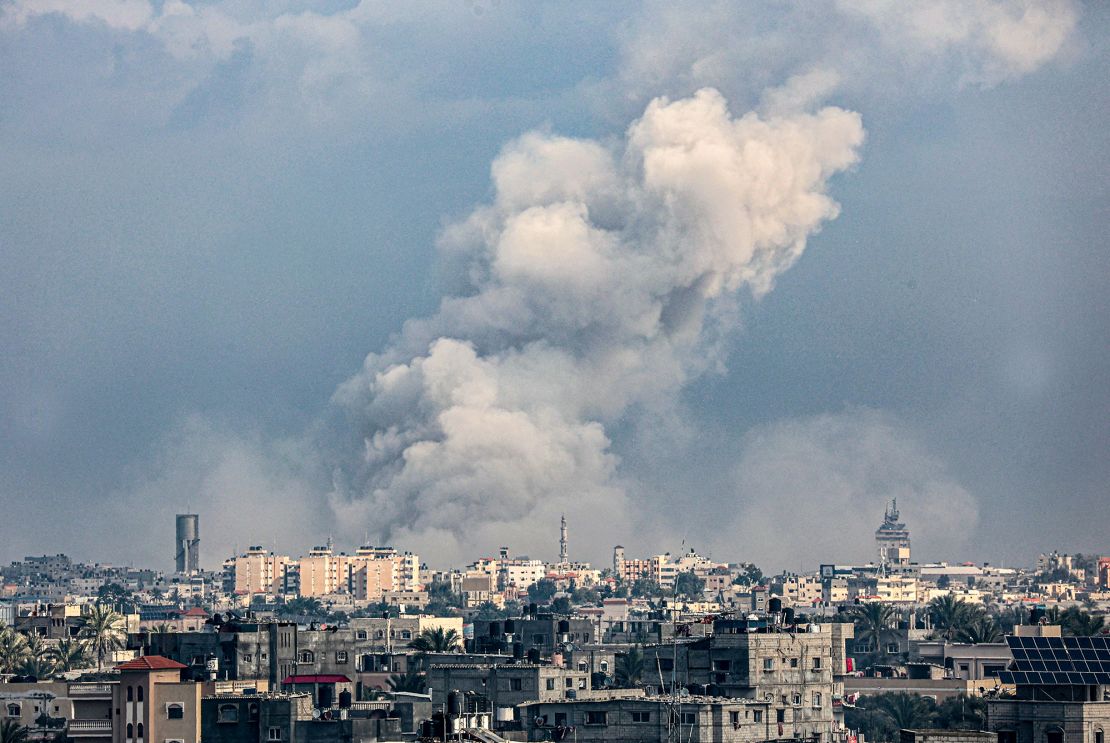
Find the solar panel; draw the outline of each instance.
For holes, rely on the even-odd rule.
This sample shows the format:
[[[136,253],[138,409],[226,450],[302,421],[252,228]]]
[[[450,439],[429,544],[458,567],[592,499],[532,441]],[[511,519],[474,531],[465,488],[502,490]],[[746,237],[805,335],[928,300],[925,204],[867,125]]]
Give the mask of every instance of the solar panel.
[[[1094,637],[1008,637],[1007,641],[1014,659],[1010,669],[999,674],[1002,683],[1057,685],[1110,685],[1110,638],[1098,636]]]

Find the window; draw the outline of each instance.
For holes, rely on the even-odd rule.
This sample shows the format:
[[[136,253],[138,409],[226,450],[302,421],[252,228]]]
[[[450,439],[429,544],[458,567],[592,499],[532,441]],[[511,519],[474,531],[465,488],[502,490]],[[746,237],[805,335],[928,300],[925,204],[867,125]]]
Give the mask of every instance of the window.
[[[774,658],[765,658],[763,661],[763,670],[766,672],[774,670]]]
[[[517,691],[522,690],[522,678],[510,678],[510,690]]]
[[[1096,729],[1094,733],[1094,743],[1104,743],[1104,732],[1100,729]]]
[[[368,640],[368,634],[366,630],[358,630],[356,633],[356,640]]]
[[[268,732],[267,741],[282,741],[282,729],[279,727],[269,727]]]
[[[585,714],[585,725],[600,725],[602,726],[607,725],[607,713],[604,711],[587,711]]]
[[[631,714],[631,719],[633,723],[650,723],[650,712],[644,711],[633,711]]]
[[[821,670],[821,657],[817,656],[812,659],[812,666],[813,670]]]
[[[546,690],[555,690],[555,678],[547,678],[546,681]]]
[[[126,687],[126,698],[128,702],[134,701],[134,688],[130,685]]]
[[[401,630],[401,639],[406,640],[412,640],[412,634],[410,630]]]
[[[126,728],[126,739],[130,739],[134,738],[134,725],[131,723],[127,723]]]
[[[243,662],[247,663],[251,663],[253,660],[252,654],[246,653],[242,655],[242,658]]]
[[[730,711],[729,715],[730,721],[734,728],[739,727],[740,723],[739,711]]]
[[[897,643],[888,643],[887,648],[887,652],[891,654],[897,654],[899,650]]]
[[[609,669],[609,665],[608,661],[601,661],[599,668],[602,673],[608,673]]]
[[[822,704],[822,698],[820,693],[815,692],[812,696],[812,708],[821,708]]]
[[[167,714],[167,719],[183,719],[184,716],[183,711],[183,705],[179,703],[169,703],[166,708]]]
[[[659,668],[663,671],[671,671],[674,667],[674,663],[673,659],[669,658],[658,658]]]
[[[681,712],[681,724],[686,725],[692,726],[696,724],[696,714],[692,712]]]
[[[256,703],[252,703],[248,705],[248,721],[258,721],[259,717],[260,709],[259,705]]]
[[[8,704],[6,712],[8,718],[16,718],[20,717],[21,713],[21,706],[18,704]]]
[[[713,669],[716,671],[729,671],[731,666],[731,660],[714,660],[713,663]]]
[[[315,663],[314,653],[308,650],[304,650],[299,653],[298,658],[299,663]]]
[[[138,686],[136,689],[136,701],[140,702],[144,701],[144,687]]]
[[[757,723],[762,722],[763,718],[763,710],[753,710],[752,717],[753,721]]]
[[[792,699],[793,705],[797,706],[802,704],[802,693],[794,693]]]
[[[586,677],[582,677],[578,679],[578,689],[582,690],[586,690]]]
[[[335,662],[338,664],[348,664],[348,651],[336,651],[335,656]]]
[[[574,679],[571,677],[567,677],[565,680],[565,687],[568,688],[573,688],[574,684]]]
[[[785,709],[776,709],[776,722],[781,723],[785,723]]]
[[[578,664],[578,670],[581,671],[586,671],[587,669],[587,663],[584,661],[580,661]]]
[[[789,660],[789,664],[790,668],[797,668],[799,665],[799,659],[795,657],[796,658],[790,658]]]
[[[232,704],[219,705],[217,721],[219,723],[238,723],[238,707]]]
[[[136,738],[140,739],[144,738],[144,724],[140,722],[136,727]]]

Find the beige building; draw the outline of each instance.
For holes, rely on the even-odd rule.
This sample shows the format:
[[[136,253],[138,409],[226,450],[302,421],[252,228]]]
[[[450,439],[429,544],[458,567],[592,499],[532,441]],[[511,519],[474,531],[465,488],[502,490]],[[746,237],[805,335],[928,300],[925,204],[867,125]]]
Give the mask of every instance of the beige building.
[[[250,596],[256,594],[268,594],[275,595],[284,593],[284,584],[286,572],[293,561],[287,556],[268,552],[261,546],[251,546],[246,553],[234,558],[235,594],[243,596]]]
[[[181,672],[187,666],[160,656],[145,656],[118,666],[119,680],[113,691],[113,722],[112,743],[200,743],[200,704],[202,685],[192,681],[181,681]]]

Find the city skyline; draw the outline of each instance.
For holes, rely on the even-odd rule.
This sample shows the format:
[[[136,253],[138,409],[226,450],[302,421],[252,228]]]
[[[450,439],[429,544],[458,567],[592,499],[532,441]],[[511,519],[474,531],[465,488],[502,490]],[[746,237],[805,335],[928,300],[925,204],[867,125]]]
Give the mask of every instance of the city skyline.
[[[3,180],[0,360],[0,561],[42,551],[91,553],[109,561],[162,564],[174,513],[201,513],[206,558],[255,542],[302,552],[323,538],[396,544],[444,565],[509,544],[558,549],[549,526],[565,513],[574,534],[571,552],[600,565],[616,542],[650,555],[684,543],[777,568],[873,558],[874,514],[895,497],[921,558],[1016,561],[1056,546],[1103,550],[1110,465],[1107,220],[1110,9],[1100,4],[935,1],[902,13],[891,3],[731,3],[684,9],[656,3],[402,5],[105,2],[91,5],[15,0],[0,9]]]

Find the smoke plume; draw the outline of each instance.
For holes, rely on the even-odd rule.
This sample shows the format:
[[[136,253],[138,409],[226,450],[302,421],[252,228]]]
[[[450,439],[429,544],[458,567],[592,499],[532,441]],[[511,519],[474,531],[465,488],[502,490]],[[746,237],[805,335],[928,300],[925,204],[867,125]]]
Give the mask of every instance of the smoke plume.
[[[830,177],[855,163],[865,134],[858,114],[830,106],[813,113],[732,116],[721,94],[707,88],[684,100],[655,99],[616,146],[532,132],[507,145],[491,167],[495,199],[445,231],[441,247],[449,259],[466,268],[467,290],[444,300],[434,317],[409,322],[388,350],[368,356],[362,370],[339,388],[333,400],[354,430],[355,448],[333,463],[335,488],[330,500],[342,523],[369,525],[384,536],[414,541],[475,538],[475,524],[501,531],[557,509],[578,514],[581,523],[624,519],[623,492],[606,428],[636,407],[650,407],[673,394],[712,362],[716,349],[714,324],[727,321],[728,300],[742,290],[761,297],[804,250],[807,238],[839,212],[826,192]]]

